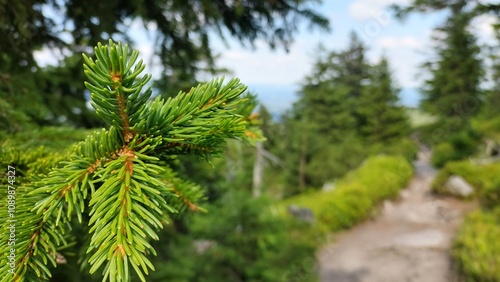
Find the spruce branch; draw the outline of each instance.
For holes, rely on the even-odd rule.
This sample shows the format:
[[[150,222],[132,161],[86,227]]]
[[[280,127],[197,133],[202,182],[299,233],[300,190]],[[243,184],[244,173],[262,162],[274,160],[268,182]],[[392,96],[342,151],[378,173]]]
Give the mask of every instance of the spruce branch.
[[[100,117],[109,124],[114,126],[122,131],[124,141],[128,143],[133,137],[130,127],[137,122],[138,115],[128,116],[132,113],[136,113],[145,107],[146,103],[150,97],[152,92],[150,87],[143,93],[142,89],[149,81],[152,76],[148,74],[138,78],[139,74],[145,69],[145,65],[142,60],[136,63],[139,53],[134,50],[129,56],[128,51],[128,45],[122,46],[122,43],[114,44],[110,39],[109,46],[103,46],[100,42],[95,49],[95,54],[97,58],[95,61],[83,53],[85,73],[90,82],[85,82],[85,86],[91,91],[91,103]]]
[[[172,207],[177,211],[179,215],[189,211],[193,212],[198,211],[202,212],[206,212],[206,210],[198,205],[197,203],[205,199],[205,194],[201,187],[190,182],[179,179],[175,173],[171,169],[167,168],[163,174],[164,182],[167,186],[170,189],[171,193],[165,195],[165,196]]]
[[[159,97],[150,102],[151,88],[143,89],[152,77],[148,74],[140,75],[145,67],[137,51],[129,51],[128,46],[110,40],[108,45],[99,44],[95,49],[95,58],[84,55],[84,71],[89,81],[84,83],[91,93],[91,103],[100,117],[108,124],[109,128],[94,132],[83,141],[75,145],[66,159],[54,165],[48,174],[39,175],[32,178],[37,180],[24,186],[24,193],[20,193],[16,216],[18,221],[15,266],[15,275],[11,274],[7,262],[0,266],[1,281],[43,281],[51,277],[50,268],[57,266],[58,251],[68,247],[75,238],[70,234],[72,218],[77,218],[79,223],[87,225],[90,239],[82,266],[88,265],[90,274],[101,270],[104,281],[131,281],[131,268],[142,281],[146,281],[146,276],[154,267],[148,257],[157,253],[149,242],[159,239],[158,232],[169,215],[190,211],[204,211],[195,203],[204,198],[201,187],[179,179],[164,163],[175,154],[194,154],[207,157],[221,152],[227,138],[244,138],[248,119],[239,113],[240,106],[247,101],[239,96],[247,89],[236,78],[224,84],[222,78],[194,87],[188,93],[180,92],[177,97],[164,100]],[[8,231],[0,234],[0,251],[8,254]],[[0,214],[1,218],[7,218],[6,208],[2,207]],[[9,223],[3,219],[2,226],[4,231],[9,228]]]

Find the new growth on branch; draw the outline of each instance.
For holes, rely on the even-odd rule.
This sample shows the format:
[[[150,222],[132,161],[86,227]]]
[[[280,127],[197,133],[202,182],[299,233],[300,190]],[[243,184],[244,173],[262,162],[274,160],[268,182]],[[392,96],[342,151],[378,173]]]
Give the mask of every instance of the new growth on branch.
[[[57,259],[62,249],[72,245],[75,239],[71,234],[71,221],[76,218],[89,236],[87,249],[80,260],[90,273],[102,272],[103,281],[130,281],[133,274],[144,282],[149,272],[155,268],[147,257],[157,254],[149,242],[160,239],[157,234],[170,215],[188,210],[201,210],[196,203],[203,197],[202,188],[177,178],[165,162],[175,154],[193,154],[205,157],[220,154],[227,138],[258,138],[259,132],[249,133],[246,100],[241,96],[247,88],[235,78],[224,84],[223,79],[216,79],[192,88],[188,93],[181,92],[174,98],[163,99],[160,95],[151,101],[152,91],[147,85],[151,78],[149,74],[142,75],[145,66],[137,51],[130,51],[128,46],[110,40],[108,45],[99,44],[95,49],[95,57],[84,55],[84,70],[88,80],[85,84],[91,94],[91,103],[98,115],[110,127],[95,132],[74,147],[64,162],[59,163],[46,175],[39,175],[38,180],[17,188],[16,201],[16,238],[15,271],[5,262],[0,269],[1,281],[40,281],[50,279],[52,268],[57,266]],[[10,248],[8,226],[8,209],[1,209],[3,230],[0,242],[1,254],[8,254]]]

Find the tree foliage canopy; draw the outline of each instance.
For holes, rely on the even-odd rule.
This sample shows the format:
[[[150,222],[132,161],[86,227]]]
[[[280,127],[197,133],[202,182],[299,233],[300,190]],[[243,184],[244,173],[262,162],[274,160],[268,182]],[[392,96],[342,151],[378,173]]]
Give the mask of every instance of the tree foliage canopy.
[[[388,63],[384,58],[377,66],[368,63],[365,56],[367,48],[355,33],[351,33],[349,47],[339,51],[327,51],[321,47],[311,75],[306,78],[301,90],[299,101],[295,103],[290,121],[291,133],[288,139],[287,151],[294,150],[298,156],[287,157],[294,165],[292,177],[299,180],[293,182],[304,189],[306,185],[319,186],[328,181],[341,176],[358,165],[371,151],[371,147],[396,141],[407,135],[408,124],[406,115],[399,104],[398,91],[392,79]]]
[[[480,84],[483,73],[482,63],[479,57],[479,47],[477,46],[476,39],[467,29],[469,24],[470,18],[465,14],[458,13],[449,18],[445,26],[440,31],[444,33],[444,39],[440,40],[441,46],[438,50],[438,57],[436,61],[427,63],[432,76],[426,83],[425,99],[423,103],[423,107],[432,113],[442,117],[454,124],[455,128],[463,127],[467,122],[469,118],[478,112],[482,102]]]
[[[288,48],[301,20],[309,21],[311,27],[328,28],[328,20],[308,7],[317,0],[239,1],[214,1],[192,0],[188,1],[174,0],[106,1],[92,0],[83,2],[70,0],[59,1],[49,0],[24,0],[13,3],[3,0],[0,4],[0,34],[4,39],[0,44],[0,50],[3,56],[9,55],[9,59],[15,64],[22,66],[32,62],[32,51],[45,45],[77,51],[83,47],[92,46],[104,39],[126,36],[127,30],[134,20],[140,20],[147,29],[158,29],[155,33],[155,51],[160,55],[165,67],[188,70],[194,68],[196,62],[200,61],[202,55],[212,59],[208,33],[215,32],[224,38],[227,33],[243,42],[253,44],[257,38],[263,39],[273,47],[283,47]]]
[[[112,38],[131,42],[129,29],[138,24],[143,26],[153,38],[152,49],[159,59],[162,76],[154,84],[165,97],[175,96],[177,90],[189,91],[190,86],[198,83],[197,75],[201,73],[215,74],[222,70],[215,65],[216,56],[211,47],[212,37],[236,38],[243,44],[253,46],[258,38],[268,43],[273,48],[289,48],[299,28],[299,23],[305,21],[312,28],[328,29],[328,20],[310,7],[319,0],[237,1],[173,0],[105,1],[93,0],[87,1],[23,0],[12,3],[2,0],[0,5],[0,66],[0,99],[12,108],[23,109],[21,114],[38,125],[70,124],[74,126],[97,127],[102,124],[87,107],[88,98],[81,82],[84,78],[81,73],[81,52],[90,52],[97,43]],[[60,59],[59,67],[39,68],[32,53],[43,48],[50,50]],[[0,120],[0,127],[15,128],[11,124],[5,125]],[[17,124],[22,124],[24,120],[20,115]],[[25,100],[33,101],[30,105],[23,105]],[[19,89],[23,90],[20,100]]]
[[[392,9],[396,12],[396,16],[403,18],[407,16],[412,13],[419,12],[424,12],[444,10],[448,9],[453,12],[462,11],[466,11],[472,15],[476,16],[488,13],[500,15],[500,4],[497,3],[485,1],[452,0],[413,0],[407,5],[391,5]]]

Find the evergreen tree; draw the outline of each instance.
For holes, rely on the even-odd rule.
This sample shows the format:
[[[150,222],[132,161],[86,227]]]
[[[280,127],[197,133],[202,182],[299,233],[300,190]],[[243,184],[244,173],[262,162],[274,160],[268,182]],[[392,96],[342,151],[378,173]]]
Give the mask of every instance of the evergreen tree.
[[[64,47],[74,51],[86,46],[92,46],[108,36],[117,36],[124,37],[133,20],[139,20],[146,28],[157,29],[154,49],[160,54],[165,66],[175,67],[176,63],[185,64],[182,69],[197,68],[195,63],[203,50],[207,56],[211,57],[208,34],[211,29],[223,36],[226,31],[232,36],[244,42],[252,44],[257,39],[262,38],[272,46],[288,47],[297,31],[297,23],[302,20],[308,21],[311,27],[327,28],[328,20],[310,9],[311,0],[301,1],[280,0],[276,1],[249,1],[229,2],[221,0],[213,1],[196,0],[187,2],[179,0],[163,0],[155,1],[143,0],[128,2],[90,0],[85,2],[66,0],[57,2],[40,0],[19,1],[14,4],[3,1],[0,5],[0,34],[4,39],[0,45],[0,53],[19,66],[28,65],[33,61],[32,51],[45,45],[60,48]],[[176,62],[168,63],[172,59]]]
[[[368,65],[365,59],[366,48],[359,38],[356,33],[352,33],[349,46],[345,50],[338,52],[327,52],[320,47],[319,57],[314,67],[312,74],[306,78],[306,82],[301,91],[300,108],[296,110],[301,113],[307,121],[318,133],[323,135],[328,138],[330,142],[335,142],[343,138],[347,132],[355,130],[363,122],[358,112],[358,102],[362,92],[363,84],[368,77]]]
[[[261,143],[262,148],[256,148],[256,159],[254,163],[254,170],[259,171],[259,166],[262,166],[262,183],[263,193],[269,196],[280,198],[282,197],[283,187],[285,187],[284,178],[284,164],[283,160],[280,156],[287,153],[288,149],[285,144],[286,135],[284,133],[284,121],[282,118],[276,119],[267,109],[264,105],[260,105],[259,108],[258,113],[261,123],[260,127],[262,131],[262,135],[267,139]],[[258,185],[253,186],[258,188]]]
[[[101,1],[97,0],[81,1],[65,0],[61,1],[25,0],[14,3],[0,1],[0,76],[9,88],[25,90],[21,99],[12,97],[0,89],[0,99],[7,100],[12,107],[20,109],[25,107],[25,101],[29,100],[33,105],[23,113],[39,124],[57,124],[65,118],[79,126],[99,126],[94,116],[85,106],[88,99],[81,84],[71,85],[61,85],[63,80],[67,78],[65,68],[71,68],[70,73],[77,69],[70,66],[65,58],[87,51],[98,42],[112,38],[122,38],[128,41],[127,32],[134,22],[142,23],[144,27],[153,33],[154,51],[159,57],[163,70],[161,79],[155,84],[165,96],[173,97],[173,89],[188,91],[190,86],[198,83],[197,76],[200,72],[208,72],[212,74],[220,70],[215,67],[215,57],[210,46],[209,32],[213,32],[223,38],[228,35],[250,45],[260,38],[269,43],[272,48],[281,47],[288,49],[298,29],[297,24],[301,21],[306,21],[313,27],[328,30],[328,20],[308,7],[313,0],[299,1],[290,0],[268,1],[244,1],[228,2],[223,0],[211,1],[197,0],[191,1],[177,0]],[[61,70],[51,70],[50,76],[39,76],[39,69],[33,57],[33,51],[47,47],[60,55],[65,64]],[[50,85],[58,85],[71,91],[55,93],[49,91]],[[60,115],[61,104],[70,105],[70,111]],[[79,56],[75,65],[83,64]],[[73,108],[78,113],[72,115]],[[79,75],[75,79],[80,82]]]
[[[480,84],[483,71],[481,61],[478,57],[480,50],[476,43],[476,39],[467,29],[471,19],[470,15],[462,11],[462,7],[458,6],[453,9],[452,14],[448,19],[445,26],[438,30],[443,33],[444,38],[438,41],[439,45],[437,46],[438,54],[437,61],[427,63],[431,76],[426,82],[422,107],[431,113],[440,117],[440,124],[446,130],[453,131],[464,128],[467,124],[470,117],[474,116],[478,111],[482,102],[482,98],[480,88]]]
[[[366,142],[371,144],[376,143],[385,143],[399,139],[408,135],[410,127],[403,107],[399,104],[398,90],[393,83],[387,59],[383,57],[380,63],[370,68],[370,75],[369,82],[363,89],[363,93],[360,99],[359,113],[364,119],[363,125],[360,129],[362,135]]]
[[[359,104],[368,75],[368,65],[365,59],[366,48],[355,33],[351,33],[350,45],[344,50],[336,52],[328,52],[321,47],[317,61],[314,66],[312,74],[307,77],[300,93],[300,100],[294,105],[293,114],[294,118],[297,122],[295,126],[298,130],[298,135],[295,140],[298,144],[294,146],[297,150],[300,157],[296,164],[298,169],[299,181],[298,185],[303,189],[308,185],[318,186],[335,177],[341,176],[351,169],[359,164],[366,154],[362,148],[359,129],[364,120],[359,110]]]
[[[452,10],[457,9],[462,10],[462,9],[466,10],[471,15],[477,16],[489,13],[496,15],[500,15],[500,4],[486,1],[451,0],[414,0],[405,5],[398,5],[394,4],[390,7],[395,11],[397,17],[404,18],[412,13],[421,12],[437,11],[450,9]]]
[[[154,258],[159,269],[148,277],[152,282],[177,281],[215,282],[254,281],[270,282],[279,281],[316,281],[316,272],[312,269],[318,233],[307,223],[290,220],[285,220],[272,214],[269,209],[272,202],[264,197],[254,198],[248,192],[237,189],[233,189],[215,202],[207,206],[209,212],[205,214],[192,214],[188,223],[189,233],[177,237],[172,227],[164,229],[168,234],[168,243],[156,244],[165,258]],[[304,264],[306,258],[308,263]]]
[[[415,0],[405,7],[395,7],[398,16],[404,17],[413,12],[447,11],[449,15],[444,25],[437,29],[436,48],[438,57],[424,65],[430,72],[430,77],[426,82],[423,90],[424,98],[421,104],[423,109],[433,114],[438,118],[437,122],[424,128],[422,137],[428,142],[434,144],[438,143],[434,151],[432,163],[438,166],[444,165],[447,161],[465,159],[476,151],[480,141],[476,132],[469,126],[471,118],[477,115],[483,106],[486,96],[481,84],[485,73],[480,54],[480,49],[477,45],[475,36],[470,33],[471,22],[475,17],[489,13],[498,15],[500,6],[497,4],[480,1],[454,0],[437,0],[429,1]]]
[[[108,125],[108,129],[95,132],[73,147],[70,153],[52,164],[51,170],[25,175],[23,184],[18,185],[14,177],[9,177],[8,190],[4,189],[1,196],[15,202],[15,212],[7,208],[7,200],[1,204],[0,214],[2,230],[10,230],[15,225],[15,242],[10,232],[3,232],[0,236],[0,250],[5,254],[12,254],[8,261],[0,266],[1,281],[46,281],[51,275],[51,269],[67,255],[66,251],[73,245],[85,243],[85,248],[79,251],[82,268],[92,273],[101,272],[105,281],[130,281],[133,275],[142,281],[146,281],[146,275],[154,269],[149,256],[156,253],[150,242],[159,239],[158,234],[171,215],[186,210],[200,210],[196,203],[203,195],[199,188],[179,179],[166,164],[175,155],[190,154],[206,157],[222,153],[226,138],[250,138],[256,135],[246,133],[247,119],[241,115],[245,100],[239,97],[247,88],[237,80],[232,80],[224,85],[222,80],[214,80],[209,83],[192,88],[188,93],[182,92],[174,98],[165,100],[159,97],[150,102],[151,88],[142,90],[152,76],[141,74],[146,66],[138,58],[138,51],[128,52],[128,45],[116,44],[110,41],[108,46],[99,45],[95,49],[95,59],[83,55],[85,62],[84,69],[89,82],[84,83],[91,93],[92,104],[98,116]],[[80,228],[71,233],[71,223],[77,221],[81,224]],[[9,164],[8,169],[11,176],[16,174],[16,168]]]
[[[87,101],[91,97],[87,97],[81,93],[86,93],[85,85],[80,82],[85,79],[84,74],[81,70],[81,66],[83,62],[81,56],[76,54],[66,58],[62,61],[60,66],[48,66],[39,70],[38,75],[38,88],[37,92],[43,100],[43,104],[47,106],[50,111],[49,115],[43,119],[33,120],[40,125],[67,125],[76,127],[93,128],[98,128],[106,125],[101,121],[92,108],[88,107]]]
[[[281,118],[281,122],[283,126],[283,130],[280,132],[283,140],[278,148],[274,151],[283,161],[283,181],[285,185],[281,195],[285,197],[304,191],[308,182],[306,172],[306,166],[309,156],[308,148],[311,136],[311,129],[299,117],[296,112],[288,111]]]
[[[270,202],[264,198],[254,198],[248,193],[234,191],[225,195],[211,210],[211,214],[206,217],[200,216],[196,217],[193,223],[193,231],[195,238],[207,240],[212,243],[200,256],[196,258],[199,262],[196,268],[197,274],[194,281],[214,282],[251,281],[278,281],[282,280],[291,281],[315,281],[315,274],[313,269],[307,269],[300,278],[292,277],[296,273],[288,274],[298,265],[302,266],[303,260],[307,258],[314,259],[315,243],[311,228],[304,223],[289,222],[275,216],[268,209]]]

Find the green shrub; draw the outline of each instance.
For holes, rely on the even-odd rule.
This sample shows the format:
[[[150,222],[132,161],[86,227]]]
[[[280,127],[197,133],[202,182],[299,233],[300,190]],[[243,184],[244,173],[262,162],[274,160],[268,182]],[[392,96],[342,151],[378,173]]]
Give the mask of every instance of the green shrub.
[[[175,255],[166,259],[160,259],[153,263],[160,266],[157,272],[152,273],[151,281],[190,281],[211,282],[254,281],[317,281],[314,269],[315,253],[317,246],[316,235],[307,223],[294,221],[278,217],[267,211],[270,201],[262,198],[257,199],[245,192],[237,191],[231,191],[223,196],[216,204],[208,206],[209,213],[194,215],[188,225],[190,232],[182,236],[176,236],[163,253]],[[195,242],[204,242],[209,244],[202,250],[195,248]],[[190,241],[185,240],[186,236],[191,236]],[[157,244],[161,249],[163,244]]]
[[[2,135],[6,135],[31,127],[31,122],[29,117],[26,113],[15,107],[10,103],[3,98],[0,98],[0,139]]]
[[[393,141],[388,144],[387,143],[374,145],[372,152],[376,154],[385,154],[392,155],[401,156],[405,157],[409,162],[415,159],[417,155],[419,149],[416,143],[412,139],[408,138],[403,138]]]
[[[496,282],[500,281],[500,214],[500,206],[495,209],[490,211],[484,211],[480,210],[472,213],[467,217],[456,238],[453,247],[453,257],[457,263],[467,282]]]
[[[496,117],[488,118],[476,118],[471,121],[472,128],[481,135],[486,138],[491,138],[496,139],[500,138],[500,116],[497,115]]]
[[[480,192],[480,198],[484,206],[488,207],[495,206],[500,204],[500,164],[496,164],[498,165],[485,167],[486,172],[485,173],[486,177],[486,182],[484,186]]]
[[[286,207],[292,204],[309,208],[313,211],[319,224],[318,228],[322,230],[334,231],[349,227],[367,218],[371,213],[374,207],[384,199],[396,196],[401,188],[405,187],[412,176],[412,167],[404,157],[400,156],[378,156],[369,158],[357,169],[348,174],[336,184],[334,190],[330,191],[319,191],[300,195],[282,201],[278,207],[279,212],[283,215],[286,213]]]
[[[441,143],[435,146],[432,156],[431,162],[433,166],[439,167],[443,167],[445,163],[452,160],[456,160],[455,153],[455,151],[452,144],[447,142],[443,143]]]
[[[362,142],[356,138],[352,138],[339,143],[327,145],[312,155],[307,167],[307,175],[312,186],[319,186],[333,178],[339,178],[359,166],[368,155],[368,151]]]
[[[406,109],[406,113],[409,119],[412,128],[417,128],[435,123],[437,121],[437,117],[432,115],[417,108],[404,108]]]
[[[457,175],[462,177],[475,188],[475,196],[479,197],[483,205],[488,206],[493,206],[500,203],[500,172],[500,163],[496,163],[485,165],[480,165],[474,164],[469,161],[461,161],[457,162],[451,162],[449,163],[439,171],[432,184],[432,190],[440,194],[449,194],[444,188],[444,184],[451,175]]]
[[[460,132],[451,136],[450,141],[454,148],[456,152],[456,156],[463,158],[470,156],[475,153],[478,145],[479,137],[477,133],[472,130],[467,130],[469,131]]]
[[[320,212],[319,216],[321,221],[327,223],[329,230],[338,230],[349,227],[366,218],[369,214],[374,205],[374,202],[367,193],[363,193],[365,189],[361,185],[360,183],[352,183],[349,187],[344,189],[335,195],[337,200],[332,202],[328,205],[324,206]]]
[[[454,161],[462,160],[472,155],[476,152],[478,144],[478,137],[476,133],[472,131],[462,132],[457,133],[446,139],[447,141],[439,143],[435,146],[431,162],[434,166],[439,167],[443,167],[447,162]]]

